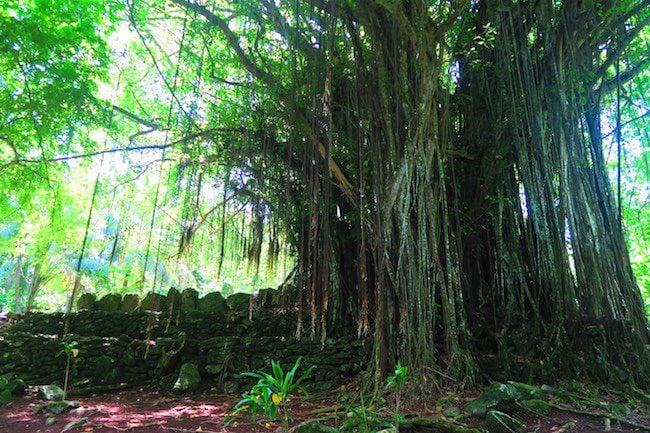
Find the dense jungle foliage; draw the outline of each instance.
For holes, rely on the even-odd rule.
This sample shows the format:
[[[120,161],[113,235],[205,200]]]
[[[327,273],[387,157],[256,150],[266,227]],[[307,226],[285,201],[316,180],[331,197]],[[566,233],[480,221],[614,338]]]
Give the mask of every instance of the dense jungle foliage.
[[[525,377],[589,376],[602,381],[646,384],[650,373],[648,314],[650,310],[650,152],[648,90],[650,83],[650,2],[645,0],[415,0],[198,1],[194,0],[5,0],[0,13],[0,310],[69,310],[80,293],[166,291],[169,286],[251,292],[280,284],[300,315],[295,332],[325,341],[332,328],[375,338],[374,373],[382,378],[400,361],[433,384],[452,378],[471,384],[482,379],[481,357]]]

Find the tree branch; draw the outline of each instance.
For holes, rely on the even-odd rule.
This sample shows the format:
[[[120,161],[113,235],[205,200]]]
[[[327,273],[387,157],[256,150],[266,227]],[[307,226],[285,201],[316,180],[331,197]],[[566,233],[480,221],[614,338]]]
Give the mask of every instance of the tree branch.
[[[147,120],[125,109],[113,104],[112,107],[113,109],[126,117],[138,123],[148,127],[155,130],[160,130],[164,128],[161,125],[155,122]]]
[[[195,12],[202,16],[212,24],[221,30],[225,37],[228,43],[234,51],[243,66],[252,74],[270,87],[275,86],[276,82],[275,78],[266,71],[263,70],[248,57],[242,48],[239,42],[239,38],[229,27],[226,21],[213,13],[203,6],[187,0],[172,0],[173,3],[182,6]]]
[[[124,152],[151,150],[162,150],[174,147],[176,145],[184,143],[199,138],[209,138],[213,136],[215,132],[236,132],[245,133],[245,128],[213,128],[188,135],[164,145],[153,145],[110,149],[82,154],[69,155],[46,159],[17,159],[3,166],[2,169],[9,165],[24,163],[51,163],[77,159],[88,158],[105,154]]]
[[[650,64],[650,57],[646,57],[639,62],[633,67],[626,70],[619,74],[618,79],[616,76],[604,82],[600,87],[601,93],[606,94],[610,93],[616,86],[619,81],[621,85],[625,84],[637,76],[637,75],[645,70],[648,64]]]
[[[263,83],[272,91],[291,113],[293,113],[301,129],[317,147],[319,153],[324,160],[327,160],[326,149],[316,133],[301,111],[297,109],[297,105],[288,92],[285,92],[272,74],[262,69],[249,58],[239,44],[239,38],[229,27],[226,21],[213,13],[203,6],[187,0],[172,0],[173,3],[185,7],[198,13],[219,29],[221,30],[230,46],[235,52],[242,66]],[[356,205],[356,200],[351,183],[347,179],[343,172],[336,162],[330,157],[328,162],[331,170],[338,182],[340,188],[344,194],[353,205]]]

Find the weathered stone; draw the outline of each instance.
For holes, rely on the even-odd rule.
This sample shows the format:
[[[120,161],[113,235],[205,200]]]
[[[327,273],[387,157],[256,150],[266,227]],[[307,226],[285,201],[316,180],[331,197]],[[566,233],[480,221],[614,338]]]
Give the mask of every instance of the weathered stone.
[[[540,414],[548,414],[550,411],[550,407],[549,403],[543,400],[539,399],[532,399],[530,400],[526,400],[522,402],[523,406],[524,406],[531,411]]]
[[[332,427],[326,426],[322,424],[317,421],[311,420],[313,421],[308,421],[301,424],[295,427],[294,433],[338,433],[338,430]]]
[[[91,293],[83,293],[79,298],[77,302],[77,311],[91,310],[95,310],[96,304],[96,296]]]
[[[100,299],[96,304],[96,309],[102,311],[110,312],[114,312],[119,311],[120,306],[121,302],[121,296],[117,294],[107,294]]]
[[[197,305],[198,310],[202,312],[209,313],[215,313],[219,314],[225,312],[225,300],[222,295],[218,292],[212,292],[207,294],[203,297],[198,300]]]
[[[61,388],[56,385],[45,385],[40,387],[38,394],[39,398],[46,400],[63,400],[64,396],[64,392]]]
[[[518,420],[500,411],[489,411],[486,416],[484,427],[490,433],[526,433],[526,426]]]
[[[113,372],[115,365],[115,361],[110,357],[106,355],[100,355],[96,360],[96,365],[95,370],[93,375],[95,380],[99,382],[104,382],[112,375],[109,373]]]
[[[538,387],[524,383],[512,381],[508,381],[507,384],[509,388],[510,393],[516,400],[521,401],[533,399],[540,399],[543,394],[539,387]]]
[[[226,302],[230,310],[238,311],[240,312],[244,312],[248,311],[250,304],[250,295],[243,293],[236,293],[227,297]]]
[[[485,392],[475,399],[470,401],[462,407],[473,415],[481,416],[485,416],[487,412],[505,403],[514,402],[514,398],[511,392],[511,388],[504,384],[496,382],[487,388]]]
[[[156,311],[158,312],[167,310],[167,298],[163,295],[157,293],[149,292],[146,296],[142,301],[140,305],[140,311]]]
[[[79,407],[80,403],[77,401],[71,401],[64,400],[60,401],[53,401],[46,405],[46,410],[54,414],[59,414],[64,412],[70,409]]]
[[[173,389],[177,391],[190,391],[200,387],[201,381],[199,370],[196,364],[186,363],[181,366],[179,376],[175,384]]]
[[[175,315],[181,308],[182,300],[182,296],[180,292],[176,288],[172,287],[168,291],[167,295],[168,305],[168,310],[169,314]]]
[[[239,300],[239,309],[228,315],[214,314],[203,310],[225,311],[225,301],[218,292],[207,296],[199,301],[199,310],[171,316],[143,311],[125,313],[87,310],[71,315],[71,329],[76,333],[68,339],[78,341],[81,349],[79,355],[73,361],[75,388],[79,390],[88,387],[122,382],[131,383],[170,377],[169,390],[178,379],[178,369],[182,363],[193,363],[199,366],[201,376],[233,393],[251,385],[235,378],[240,371],[266,370],[272,358],[288,369],[299,355],[304,354],[304,366],[316,364],[320,367],[309,381],[310,390],[336,388],[344,374],[352,375],[362,367],[371,347],[361,341],[339,339],[328,341],[324,349],[319,342],[303,338],[300,342],[290,336],[295,326],[295,313],[291,311],[281,314],[261,309],[254,311],[252,320],[248,320],[249,294],[236,295],[230,302],[234,308]],[[14,371],[30,384],[46,383],[52,377],[61,377],[65,367],[65,357],[55,356],[62,348],[56,335],[62,331],[65,318],[60,314],[36,314],[24,317],[0,338],[0,373]],[[149,300],[161,300],[166,303],[167,297],[160,295],[150,295]],[[158,319],[152,329],[148,330],[147,325],[152,318]],[[187,342],[182,338],[172,338],[187,334]],[[147,341],[153,342],[147,351]]]
[[[181,297],[182,298],[181,305],[181,310],[184,312],[193,311],[197,309],[197,305],[199,297],[199,292],[192,288],[187,288],[182,292]]]
[[[266,288],[259,291],[256,297],[256,302],[255,306],[259,308],[271,308],[273,304],[274,296],[278,294],[278,290],[270,288]]]
[[[120,306],[119,311],[124,312],[133,312],[137,310],[140,304],[140,297],[136,294],[126,294],[123,298]]]

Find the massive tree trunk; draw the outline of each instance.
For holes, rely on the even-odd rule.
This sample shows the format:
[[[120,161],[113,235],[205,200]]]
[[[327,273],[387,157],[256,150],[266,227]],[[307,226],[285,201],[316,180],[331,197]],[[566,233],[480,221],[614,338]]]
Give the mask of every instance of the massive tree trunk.
[[[648,378],[648,330],[640,294],[634,280],[621,228],[616,215],[602,152],[598,102],[600,89],[589,86],[590,71],[597,70],[601,40],[589,40],[611,22],[620,24],[609,4],[598,8],[570,1],[556,8],[551,2],[519,3],[481,2],[474,24],[494,41],[463,57],[460,96],[471,102],[461,108],[463,125],[462,143],[477,159],[461,166],[459,204],[470,229],[463,240],[463,271],[476,335],[513,364],[518,355],[530,358],[524,368],[549,377],[584,371],[606,381],[619,372],[614,365],[635,373],[636,379]]]
[[[592,71],[604,69],[600,54],[612,31],[641,10],[639,2],[467,1],[437,2],[411,1],[304,2],[261,2],[249,5],[253,19],[272,27],[292,51],[293,78],[283,81],[241,46],[240,38],[216,12],[187,0],[173,0],[206,18],[224,37],[250,74],[266,85],[281,105],[292,134],[287,149],[279,146],[277,160],[286,163],[303,185],[291,190],[290,199],[279,205],[299,252],[297,303],[300,311],[311,311],[311,334],[325,338],[329,329],[351,329],[355,319],[359,335],[374,332],[374,371],[380,380],[398,360],[435,381],[449,376],[470,384],[479,378],[478,354],[495,355],[508,376],[539,379],[588,373],[602,380],[648,380],[648,330],[639,291],[632,275],[603,160],[598,117],[599,92]],[[619,366],[629,377],[611,378],[612,366]]]
[[[464,305],[459,262],[459,231],[453,207],[448,199],[452,182],[447,152],[452,136],[448,91],[443,86],[442,78],[449,54],[443,30],[464,7],[462,3],[445,15],[448,21],[434,22],[424,1],[389,6],[369,2],[358,6],[358,25],[350,29],[352,39],[358,41],[356,52],[360,116],[357,124],[369,125],[361,130],[363,153],[369,161],[369,224],[371,250],[374,261],[375,314],[375,370],[381,377],[398,359],[422,374],[443,368],[454,377],[461,377],[470,384],[475,380],[476,369]],[[361,32],[366,35],[365,47],[361,49]]]

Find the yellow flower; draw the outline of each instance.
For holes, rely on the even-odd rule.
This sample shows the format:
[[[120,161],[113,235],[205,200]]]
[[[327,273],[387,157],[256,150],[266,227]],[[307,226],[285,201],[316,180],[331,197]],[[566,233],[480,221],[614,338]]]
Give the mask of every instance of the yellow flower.
[[[272,396],[272,400],[275,405],[279,405],[280,404],[282,400],[280,396],[279,395],[274,393]]]
[[[77,357],[79,352],[79,349],[73,349],[72,348],[71,353],[73,357]]]

